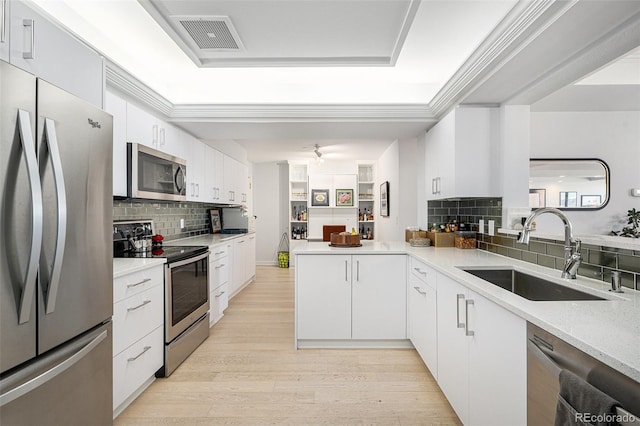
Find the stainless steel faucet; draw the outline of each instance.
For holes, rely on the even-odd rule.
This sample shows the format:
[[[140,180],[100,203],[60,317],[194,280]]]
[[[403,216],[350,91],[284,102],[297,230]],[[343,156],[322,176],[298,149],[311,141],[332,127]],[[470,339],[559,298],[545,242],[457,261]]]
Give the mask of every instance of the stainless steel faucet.
[[[545,213],[551,213],[557,216],[563,221],[565,233],[564,248],[564,256],[565,262],[561,277],[563,278],[576,279],[576,274],[582,260],[581,251],[581,240],[573,238],[572,231],[572,224],[566,215],[560,210],[553,208],[540,208],[531,213],[523,225],[524,229],[520,234],[517,242],[523,244],[529,244],[529,236],[531,229],[531,225],[535,218]],[[575,241],[575,251],[572,245]]]

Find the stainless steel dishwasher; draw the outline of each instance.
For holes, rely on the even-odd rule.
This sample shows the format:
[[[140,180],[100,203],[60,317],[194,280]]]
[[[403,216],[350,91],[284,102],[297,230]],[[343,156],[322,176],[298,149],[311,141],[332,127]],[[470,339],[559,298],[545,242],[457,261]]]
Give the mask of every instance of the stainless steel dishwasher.
[[[619,423],[623,425],[640,425],[640,384],[574,347],[564,341],[532,324],[527,323],[527,426],[546,426],[554,424],[559,388],[559,374],[562,368],[568,370],[618,401],[625,408],[617,408]]]

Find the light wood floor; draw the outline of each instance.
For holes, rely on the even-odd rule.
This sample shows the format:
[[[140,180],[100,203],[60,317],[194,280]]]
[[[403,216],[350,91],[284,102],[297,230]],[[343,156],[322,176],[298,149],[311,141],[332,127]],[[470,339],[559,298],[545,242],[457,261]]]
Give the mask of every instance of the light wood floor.
[[[276,424],[305,425],[319,424],[328,425],[450,425],[461,424],[432,377],[414,350],[294,350],[294,296],[293,269],[263,266],[257,268],[257,280],[232,299],[223,319],[211,329],[209,338],[168,379],[158,379],[115,420],[114,425],[200,425],[219,424],[252,425]]]

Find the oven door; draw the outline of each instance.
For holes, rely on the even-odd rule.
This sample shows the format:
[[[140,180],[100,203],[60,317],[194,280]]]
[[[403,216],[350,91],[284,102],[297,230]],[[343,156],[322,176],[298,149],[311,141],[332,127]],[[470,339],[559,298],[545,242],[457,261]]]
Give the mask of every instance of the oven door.
[[[169,263],[166,268],[165,277],[165,339],[168,344],[191,325],[208,312],[209,308],[209,276],[208,272],[209,260],[209,252],[177,262]]]

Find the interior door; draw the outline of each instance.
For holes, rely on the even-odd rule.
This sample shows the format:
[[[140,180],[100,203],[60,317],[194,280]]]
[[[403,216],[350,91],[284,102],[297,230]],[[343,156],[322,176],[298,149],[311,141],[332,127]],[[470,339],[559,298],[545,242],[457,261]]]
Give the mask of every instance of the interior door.
[[[42,220],[41,195],[35,148],[35,97],[36,86],[35,77],[0,60],[0,180],[2,191],[0,215],[1,219],[0,238],[0,314],[0,371],[3,372],[35,356],[36,352],[35,291],[37,267],[41,238],[37,234],[38,222]]]
[[[44,352],[109,319],[112,314],[112,241],[112,116],[42,80],[37,79],[38,101],[37,149],[42,185],[44,210],[43,243],[39,274],[39,351]]]

